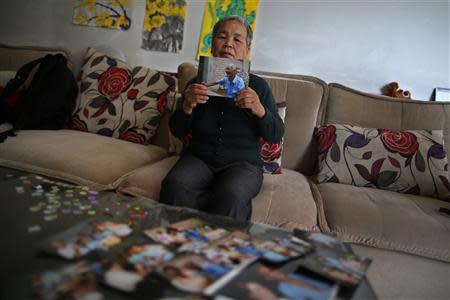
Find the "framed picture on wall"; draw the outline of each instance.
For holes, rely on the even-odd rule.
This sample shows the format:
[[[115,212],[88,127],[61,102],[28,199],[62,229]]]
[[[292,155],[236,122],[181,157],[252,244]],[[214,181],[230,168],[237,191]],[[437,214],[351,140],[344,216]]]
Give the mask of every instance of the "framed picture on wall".
[[[450,101],[450,88],[444,88],[439,87],[435,88],[435,101]]]

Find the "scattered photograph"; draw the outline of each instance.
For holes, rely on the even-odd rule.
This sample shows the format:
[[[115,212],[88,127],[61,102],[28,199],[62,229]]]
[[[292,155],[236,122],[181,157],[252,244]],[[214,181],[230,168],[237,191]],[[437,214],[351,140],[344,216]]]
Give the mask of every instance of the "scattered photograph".
[[[231,270],[219,264],[214,263],[199,255],[192,254],[190,255],[184,255],[178,256],[167,263],[161,266],[158,270],[159,273],[170,282],[173,286],[182,291],[196,293],[201,293],[209,286],[227,274]]]
[[[33,277],[32,282],[34,296],[38,299],[92,299],[99,300],[104,299],[103,295],[97,290],[97,285],[94,271],[91,267],[91,264],[83,260],[76,263],[67,265],[57,270],[45,271],[38,275]]]
[[[303,248],[301,253],[287,246],[292,245],[288,239],[283,239],[275,241],[271,240],[253,240],[252,244],[256,250],[260,252],[259,258],[260,256],[262,259],[272,263],[281,263],[291,259],[296,258],[309,251],[309,248]],[[299,246],[295,248],[300,249]]]
[[[255,263],[243,271],[227,284],[214,293],[215,299],[262,299],[266,300],[285,299],[298,299],[319,300],[334,299],[338,290],[338,286],[327,280],[323,280],[317,277],[313,277],[302,274],[291,272],[285,272],[275,268],[272,268],[260,263]]]
[[[229,268],[236,268],[251,263],[257,258],[261,256],[261,252],[256,250],[251,243],[251,239],[249,235],[240,231],[234,231],[213,243],[211,246],[202,248],[199,253],[211,261],[215,263],[223,265]]]
[[[224,97],[234,99],[239,91],[248,86],[249,80],[250,61],[225,58],[200,56],[198,75],[199,81],[208,87],[208,95],[213,96]]]
[[[335,233],[331,233],[315,232],[305,231],[294,229],[294,237],[307,242],[311,244],[316,247],[320,248],[325,247],[332,249],[341,253],[352,253],[352,250],[345,244],[343,242]]]
[[[124,238],[132,233],[132,229],[128,225],[109,221],[87,221],[79,224],[62,233],[55,236],[44,242],[43,246],[44,250],[48,252],[69,260],[79,258],[94,250],[101,250],[106,251],[118,244],[121,243]]]
[[[299,262],[301,273],[301,268],[305,268],[348,287],[356,287],[364,277],[367,270],[371,262],[371,260],[367,258],[362,258],[350,253],[339,255],[332,255],[331,253],[323,254],[320,252],[315,252]]]
[[[305,241],[300,239],[293,236],[289,238],[277,239],[276,242],[277,242],[283,247],[284,247],[288,248],[297,252],[301,255],[304,255],[311,252],[314,248],[313,245]]]
[[[174,254],[165,247],[161,245],[157,244],[134,244],[122,255],[126,262],[134,266],[135,270],[140,274],[144,276],[152,272],[158,266],[174,257]]]
[[[201,220],[196,218],[190,219],[175,223],[168,226],[149,229],[144,231],[146,235],[155,241],[170,246],[179,247],[192,242],[202,242],[207,243],[218,239],[224,236],[229,232],[224,229],[212,227]]]
[[[151,274],[161,265],[167,262],[173,258],[174,254],[162,245],[156,244],[140,243],[130,242],[128,246],[122,252],[115,256],[113,254],[105,255],[96,259],[99,265],[102,265],[102,280],[106,285],[125,292],[131,292],[135,291],[138,285],[146,276]]]

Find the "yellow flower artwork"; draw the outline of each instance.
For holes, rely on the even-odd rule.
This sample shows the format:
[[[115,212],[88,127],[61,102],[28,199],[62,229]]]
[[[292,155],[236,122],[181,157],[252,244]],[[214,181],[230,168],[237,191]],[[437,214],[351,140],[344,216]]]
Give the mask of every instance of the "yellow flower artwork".
[[[182,47],[184,27],[184,23],[186,12],[186,0],[146,0],[146,11],[143,26],[144,28],[142,38],[142,48],[147,50],[169,52],[173,52],[177,53],[181,51]]]
[[[132,0],[78,0],[78,5],[74,8],[73,23],[79,25],[103,27],[109,28],[126,30],[130,28],[131,24],[131,18],[126,14],[132,3]]]
[[[255,29],[257,10],[258,10],[259,0],[207,0],[203,18],[203,22],[200,39],[197,56],[197,60],[201,56],[211,56],[212,30],[215,23],[219,20],[226,16],[233,15],[238,15],[244,17],[248,22],[253,31]]]

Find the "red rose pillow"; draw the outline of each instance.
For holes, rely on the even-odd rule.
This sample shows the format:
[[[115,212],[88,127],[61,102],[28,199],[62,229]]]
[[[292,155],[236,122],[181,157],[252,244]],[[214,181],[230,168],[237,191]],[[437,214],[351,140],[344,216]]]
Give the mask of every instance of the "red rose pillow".
[[[174,91],[176,82],[174,77],[151,69],[139,66],[133,67],[128,65],[122,61],[114,59],[91,47],[87,52],[80,74],[80,104],[72,120],[72,128],[142,144],[146,144],[156,132],[161,116],[165,109],[169,92]]]
[[[348,125],[332,124],[317,128],[316,135],[318,139],[319,163],[319,172],[317,176],[317,182],[335,182],[365,187],[371,187],[405,193],[436,197],[448,201],[450,194],[450,187],[448,171],[448,163],[446,153],[443,147],[443,131],[408,130],[404,131],[381,129],[362,128]]]
[[[263,169],[264,173],[275,174],[281,174],[281,162],[283,146],[283,140],[278,143],[270,143],[261,138],[260,140],[261,152],[261,157],[263,161]],[[285,103],[279,103],[278,112],[280,118],[284,121],[285,117],[286,105]]]

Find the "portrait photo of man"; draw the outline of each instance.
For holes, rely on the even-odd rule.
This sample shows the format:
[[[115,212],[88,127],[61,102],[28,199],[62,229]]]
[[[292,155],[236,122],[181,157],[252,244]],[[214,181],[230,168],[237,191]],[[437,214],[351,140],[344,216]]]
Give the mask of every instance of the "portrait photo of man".
[[[227,98],[234,98],[240,90],[242,90],[245,86],[244,80],[238,75],[238,71],[236,65],[231,63],[226,66],[225,70],[226,76],[219,80],[215,82],[211,83],[206,83],[206,86],[210,86],[219,85],[219,90],[221,89],[225,91]]]

